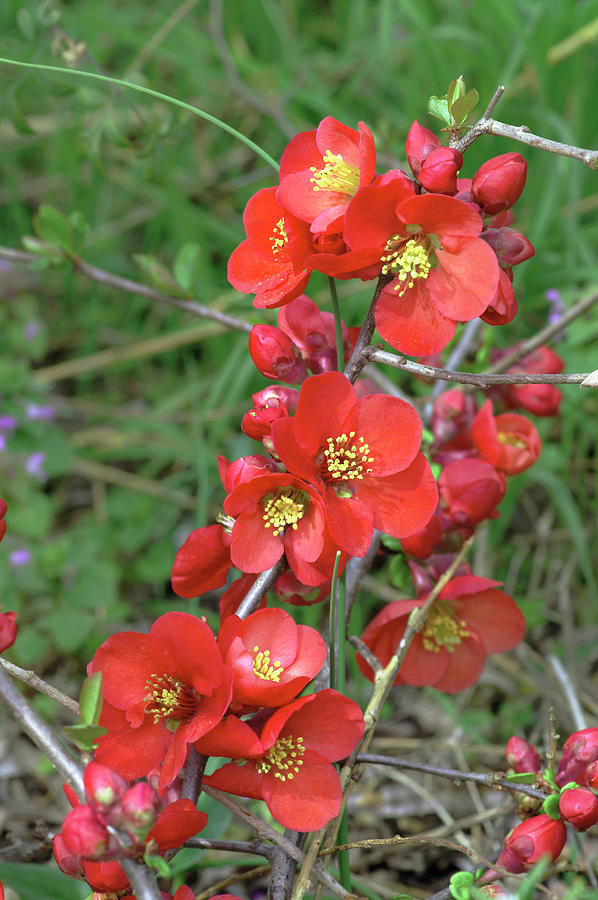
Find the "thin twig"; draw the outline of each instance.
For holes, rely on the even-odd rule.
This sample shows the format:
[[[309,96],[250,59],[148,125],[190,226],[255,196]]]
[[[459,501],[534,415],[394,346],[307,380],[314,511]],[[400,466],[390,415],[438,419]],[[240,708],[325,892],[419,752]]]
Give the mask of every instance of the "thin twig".
[[[180,309],[200,317],[211,319],[229,328],[249,333],[252,327],[249,323],[190,300],[175,298],[164,294],[147,285],[115,274],[93,265],[78,257],[72,257],[70,260],[76,270],[94,281]],[[39,256],[21,250],[0,246],[0,258],[26,263],[39,262]]]
[[[483,373],[477,374],[457,371],[416,363],[405,357],[394,354],[376,347],[369,347],[364,350],[364,356],[372,361],[385,364],[412,374],[438,380],[471,385],[482,388],[498,384],[579,384],[586,378],[589,373],[579,373],[569,374],[559,373],[541,374],[513,373],[497,374]]]
[[[502,96],[505,90],[505,84],[499,84],[494,94],[484,112],[482,116],[482,120],[485,120],[489,118],[494,110],[498,102]]]
[[[295,860],[288,856],[282,848],[276,847],[272,853],[271,862],[271,869],[268,886],[268,900],[287,900],[291,887],[296,865]],[[287,829],[284,836],[291,842],[296,844],[300,836],[300,832],[294,831]]]
[[[375,673],[382,670],[383,667],[378,658],[370,649],[361,638],[355,635],[349,635],[348,640],[365,660]]]
[[[526,125],[515,126],[497,121],[491,118],[481,118],[454,147],[462,154],[478,138],[484,134],[504,137],[518,141],[528,146],[575,159],[594,169],[598,168],[598,151],[583,148],[552,140],[532,133]]]
[[[278,577],[287,567],[286,561],[283,556],[274,566],[260,574],[243,599],[236,611],[236,615],[241,618],[245,618],[257,608],[263,596],[274,584]]]
[[[154,874],[144,865],[129,859],[123,859],[119,861],[127,876],[135,894],[137,900],[162,900],[162,895]]]
[[[534,786],[527,784],[511,782],[504,778],[501,773],[475,773],[421,763],[413,760],[402,759],[376,754],[365,753],[357,755],[357,762],[389,766],[421,772],[448,779],[458,784],[463,781],[474,782],[493,789],[506,790],[516,793],[522,793],[539,800],[545,801],[547,794]]]
[[[185,775],[181,792],[181,798],[186,799],[190,799],[196,804],[201,790],[201,783],[208,757],[198,752],[194,747],[190,747],[187,758],[185,771]]]
[[[191,848],[260,855],[270,860],[273,851],[272,847],[260,841],[240,841],[196,838],[191,838],[185,842],[184,847]]]
[[[364,366],[367,360],[364,352],[370,343],[375,327],[375,309],[380,294],[385,285],[389,283],[392,279],[391,275],[381,275],[378,280],[370,306],[350,358],[344,370],[345,375],[351,383],[355,383],[357,378]]]
[[[45,681],[32,670],[23,669],[3,658],[0,658],[0,663],[9,674],[20,681],[29,685],[39,692],[50,698],[78,716],[80,712],[79,703],[61,691]]]
[[[0,666],[0,700],[14,716],[25,732],[31,739],[47,756],[61,775],[70,783],[80,799],[84,799],[83,773],[80,764],[71,757],[57,739],[47,724],[35,711],[17,690],[4,666]]]

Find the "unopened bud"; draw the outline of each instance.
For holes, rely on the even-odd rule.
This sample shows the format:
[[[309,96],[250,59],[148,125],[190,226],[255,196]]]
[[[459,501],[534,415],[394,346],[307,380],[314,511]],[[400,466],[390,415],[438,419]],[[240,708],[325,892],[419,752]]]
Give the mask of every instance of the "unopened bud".
[[[14,644],[18,631],[18,627],[16,621],[18,615],[14,612],[10,612],[4,613],[0,612],[0,653],[9,648]]]
[[[62,836],[66,847],[72,854],[86,859],[97,860],[105,857],[109,849],[111,841],[109,833],[92,808],[86,805],[80,805],[71,810],[67,815],[63,823]]]
[[[472,180],[472,194],[474,201],[479,204],[487,215],[494,215],[513,206],[521,194],[526,181],[527,165],[526,161],[520,153],[510,152],[494,157],[487,161],[477,170]]]
[[[514,229],[507,227],[485,229],[479,236],[486,241],[493,249],[500,264],[508,266],[517,265],[532,257],[535,252],[533,245],[524,235]]]
[[[457,192],[457,174],[463,164],[463,155],[454,148],[440,147],[431,152],[422,163],[419,175],[419,181],[427,191],[452,195]]]
[[[87,764],[84,774],[84,783],[87,802],[96,810],[102,812],[106,811],[120,799],[128,788],[128,783],[122,777],[107,766],[94,762]]]
[[[590,763],[598,760],[598,727],[591,727],[574,733],[567,740],[564,746],[561,760],[555,780],[558,786],[562,787],[569,782],[574,781],[581,785],[585,785],[586,771]]]
[[[511,873],[518,874],[526,871],[543,857],[547,856],[553,861],[558,858],[566,842],[566,827],[562,821],[556,820],[545,814],[533,817],[523,822],[512,830],[504,840],[504,848],[497,861],[497,865],[502,865]]]
[[[147,782],[140,781],[127,790],[122,799],[119,811],[119,818],[127,831],[132,831],[137,835],[145,836],[156,821],[157,795]]]
[[[515,773],[539,772],[541,763],[539,755],[535,747],[525,740],[516,736],[512,736],[506,744],[505,752],[505,756],[508,763],[513,769]]]
[[[73,854],[66,846],[62,834],[58,834],[53,838],[52,843],[54,858],[59,869],[67,876],[77,879],[83,877],[83,867],[79,856]]]
[[[570,823],[577,830],[585,830],[598,822],[598,798],[592,791],[585,788],[572,788],[563,791],[559,801],[559,812],[565,821]]]
[[[255,366],[265,377],[285,381],[293,384],[302,382],[308,373],[306,363],[299,355],[290,338],[278,328],[268,325],[257,325],[252,328],[249,338],[249,351]]]
[[[432,151],[442,147],[440,140],[429,130],[420,125],[418,121],[414,121],[411,126],[406,139],[406,153],[408,162],[415,176],[419,177],[422,164]]]

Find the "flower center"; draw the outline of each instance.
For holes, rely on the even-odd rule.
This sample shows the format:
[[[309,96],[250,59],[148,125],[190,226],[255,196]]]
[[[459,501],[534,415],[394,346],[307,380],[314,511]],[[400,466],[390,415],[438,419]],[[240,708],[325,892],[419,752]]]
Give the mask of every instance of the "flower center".
[[[324,458],[321,467],[324,480],[338,480],[343,481],[347,480],[362,479],[373,470],[367,465],[375,460],[369,454],[369,446],[361,435],[354,443],[355,432],[351,430],[348,434],[344,433],[334,439],[330,437],[326,438],[328,448],[322,448]]]
[[[514,433],[498,431],[497,435],[497,439],[500,443],[522,449],[526,449],[527,445],[525,441],[518,437]]]
[[[297,523],[304,517],[307,500],[307,495],[302,491],[288,486],[274,494],[268,494],[263,498],[264,510],[263,518],[266,528],[273,527],[273,535],[276,536],[284,532],[285,528],[290,525],[293,530],[297,530]]]
[[[323,156],[324,167],[318,170],[315,166],[309,168],[313,174],[309,181],[314,185],[313,191],[327,190],[345,194],[352,197],[357,192],[360,182],[360,175],[359,168],[347,163],[340,154],[335,154],[328,150]]]
[[[284,217],[281,217],[274,226],[272,230],[272,234],[269,239],[271,244],[272,255],[275,255],[281,251],[288,243],[288,237],[286,231]]]
[[[160,675],[153,673],[146,683],[147,689],[145,711],[148,715],[152,716],[155,724],[164,719],[171,719],[177,721],[189,721],[195,714],[197,710],[197,697],[192,688],[170,675],[166,674]]]
[[[304,754],[303,737],[293,738],[292,734],[279,739],[257,764],[257,770],[259,774],[267,774],[274,768],[274,777],[283,781],[292,780],[304,762],[301,758]]]
[[[384,255],[380,257],[382,264],[381,275],[389,274],[398,279],[393,289],[401,297],[412,287],[417,279],[426,279],[432,267],[431,250],[421,238],[409,238],[406,242],[403,236],[397,234],[391,236],[386,243]]]
[[[254,656],[253,671],[255,676],[261,679],[276,682],[280,682],[280,675],[285,671],[279,660],[271,662],[269,650],[260,651],[258,646],[254,646],[253,650]]]
[[[436,600],[430,610],[422,633],[424,649],[433,652],[439,652],[444,646],[451,654],[461,642],[463,638],[468,637],[469,633],[466,628],[466,622],[461,619],[457,619],[454,608],[447,601]]]

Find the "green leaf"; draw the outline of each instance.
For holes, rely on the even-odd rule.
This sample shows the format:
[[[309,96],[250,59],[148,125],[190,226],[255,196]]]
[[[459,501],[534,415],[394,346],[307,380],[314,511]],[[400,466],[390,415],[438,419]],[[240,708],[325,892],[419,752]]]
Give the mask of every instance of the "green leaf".
[[[451,112],[456,124],[462,124],[477,105],[479,101],[479,95],[477,90],[473,89],[454,102],[451,109]]]
[[[173,268],[175,279],[186,294],[193,294],[200,275],[201,261],[201,249],[197,243],[187,243],[181,247],[176,256]]]
[[[96,725],[99,721],[102,709],[103,700],[102,677],[102,672],[98,671],[84,680],[79,697],[81,718],[83,723]]]
[[[449,885],[451,896],[456,900],[470,900],[471,894],[471,888],[474,882],[474,876],[472,873],[463,871],[455,873],[451,876]]]
[[[401,552],[401,544],[399,539],[390,536],[382,533],[381,538],[381,544],[386,548],[393,551],[397,552]]]
[[[0,880],[4,886],[12,889],[18,896],[19,900],[50,900],[79,900],[89,895],[89,886],[66,877],[59,871],[54,862],[48,865],[31,862],[22,863],[0,862]]]
[[[428,103],[428,113],[441,121],[447,125],[451,125],[451,116],[448,107],[446,96],[442,97],[430,96]]]
[[[55,263],[62,262],[64,258],[61,252],[54,246],[32,236],[24,235],[21,240],[24,247],[27,251],[37,256],[42,260],[48,263]]]
[[[514,783],[520,783],[531,784],[535,782],[536,778],[536,774],[532,772],[526,772],[524,773],[511,773],[507,775],[505,780]]]
[[[90,752],[95,748],[95,744],[98,738],[107,733],[107,728],[98,725],[84,724],[81,723],[70,726],[66,726],[64,730],[68,737],[77,748],[84,752]]]
[[[465,83],[461,75],[458,78],[452,81],[449,85],[446,96],[448,110],[452,117],[454,116],[453,107],[456,101],[465,95],[466,91]]]
[[[23,7],[16,13],[16,22],[20,30],[29,41],[33,41],[35,37],[35,24],[31,13],[27,8]]]
[[[558,820],[561,818],[559,811],[559,794],[554,793],[547,797],[542,806],[544,812],[553,819]]]
[[[133,258],[136,263],[144,274],[148,276],[158,290],[178,296],[181,292],[178,284],[174,279],[170,270],[153,255],[143,254],[133,254]]]
[[[147,866],[156,870],[160,878],[161,877],[169,877],[171,873],[170,867],[167,861],[163,857],[156,855],[151,855],[146,853],[144,856],[144,861]]]
[[[397,554],[390,559],[388,570],[388,577],[394,587],[401,590],[406,590],[410,588],[412,584],[412,580],[406,559],[402,554]]]
[[[34,228],[38,237],[49,244],[70,252],[73,250],[73,233],[70,225],[66,217],[53,207],[46,205],[42,205],[37,215],[33,217],[33,222]]]

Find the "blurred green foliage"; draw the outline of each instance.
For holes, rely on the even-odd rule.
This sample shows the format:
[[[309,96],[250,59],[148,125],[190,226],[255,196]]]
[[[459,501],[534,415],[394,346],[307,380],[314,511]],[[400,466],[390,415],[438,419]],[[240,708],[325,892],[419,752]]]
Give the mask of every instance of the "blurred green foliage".
[[[20,613],[21,632],[11,658],[53,675],[55,682],[77,695],[84,663],[107,634],[131,621],[139,628],[177,603],[168,586],[173,555],[191,529],[213,520],[223,499],[215,459],[260,451],[238,428],[251,393],[265,386],[247,355],[246,337],[78,276],[64,263],[54,266],[51,254],[34,269],[0,261],[2,284],[0,370],[3,416],[15,417],[0,455],[0,493],[9,504],[8,531],[0,556],[1,604]],[[531,0],[488,0],[484,3],[390,0],[271,0],[180,3],[6,0],[0,5],[0,55],[127,78],[195,105],[237,128],[277,159],[291,136],[330,114],[353,127],[362,118],[376,134],[380,169],[405,164],[404,139],[414,117],[433,130],[438,124],[426,113],[429,95],[441,95],[459,74],[480,94],[480,113],[501,81],[508,86],[494,116],[555,139],[587,147],[598,147],[596,28],[598,0],[571,0],[551,5]],[[226,258],[243,237],[242,210],[251,193],[274,182],[268,165],[225,132],[172,106],[114,86],[0,65],[2,169],[0,243],[17,249],[25,236],[71,248],[95,265],[250,320],[275,322],[275,313],[259,313],[226,283]],[[514,481],[478,555],[479,573],[505,580],[528,615],[533,649],[556,649],[588,670],[595,661],[596,603],[592,556],[597,540],[596,393],[566,386],[561,418],[538,423],[546,445],[539,465]],[[536,246],[536,257],[515,272],[518,317],[510,326],[486,330],[485,348],[508,346],[536,332],[548,319],[547,288],[557,289],[568,306],[597,283],[598,175],[577,162],[485,136],[468,150],[463,174],[469,177],[488,156],[520,148],[529,162],[528,183],[517,208],[517,223]],[[573,323],[556,347],[570,372],[596,369],[597,313]],[[468,709],[442,698],[445,711],[480,740],[496,735],[497,723],[487,711]],[[343,316],[350,325],[361,323],[372,285],[339,283]],[[502,702],[503,729],[534,723],[537,715],[524,682],[520,695]],[[359,632],[379,602],[364,592],[350,628]],[[401,587],[405,573],[390,551],[385,580]],[[309,294],[327,307],[325,279],[314,277]],[[392,372],[403,388],[422,396],[429,388]],[[321,610],[299,610],[299,621],[319,625]],[[61,375],[55,364],[86,359]],[[523,663],[529,673],[538,663],[534,656]],[[354,695],[365,698],[366,686],[359,682]],[[40,418],[31,408],[54,410]],[[205,611],[215,624],[215,604]],[[93,355],[110,349],[111,360]]]

